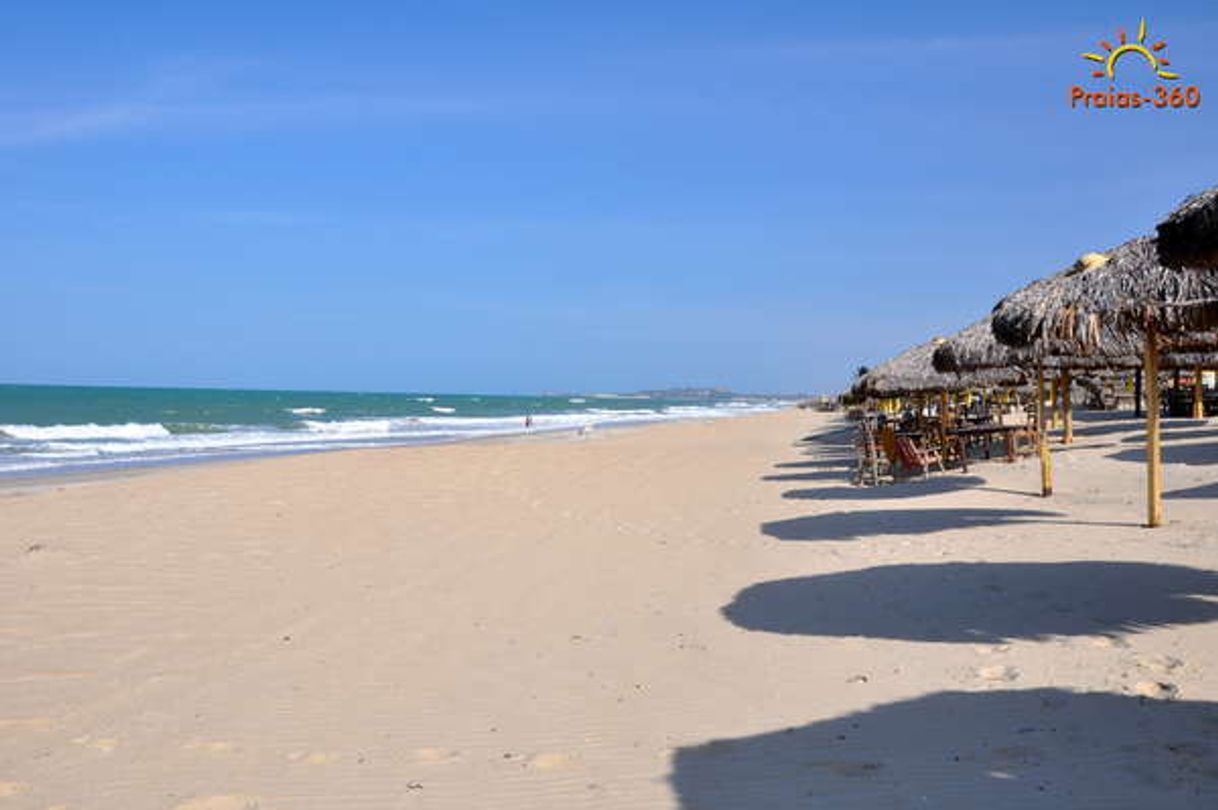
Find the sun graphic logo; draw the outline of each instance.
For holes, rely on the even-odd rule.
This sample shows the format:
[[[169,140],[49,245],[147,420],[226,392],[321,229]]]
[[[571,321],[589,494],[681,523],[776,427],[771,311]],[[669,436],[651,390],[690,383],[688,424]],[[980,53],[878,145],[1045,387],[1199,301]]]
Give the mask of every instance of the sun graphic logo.
[[[1141,19],[1139,24],[1136,38],[1131,41],[1123,29],[1118,30],[1115,44],[1106,40],[1099,41],[1103,53],[1086,52],[1081,55],[1083,59],[1097,64],[1091,75],[1097,79],[1105,79],[1113,84],[1105,91],[1090,91],[1077,85],[1070,87],[1069,98],[1071,108],[1092,109],[1147,109],[1168,110],[1197,109],[1201,103],[1201,92],[1198,87],[1159,83],[1150,89],[1149,93],[1130,89],[1118,91],[1115,85],[1118,65],[1123,65],[1130,61],[1125,57],[1134,57],[1136,62],[1147,66],[1154,77],[1165,82],[1177,82],[1182,76],[1169,68],[1173,65],[1165,53],[1168,44],[1164,40],[1150,41],[1146,19]]]
[[[1135,42],[1129,42],[1123,28],[1118,30],[1118,44],[1115,48],[1109,41],[1102,40],[1098,43],[1108,54],[1085,53],[1081,55],[1084,59],[1102,64],[1104,69],[1092,72],[1092,77],[1114,80],[1116,67],[1119,61],[1126,56],[1140,56],[1159,77],[1166,80],[1176,80],[1180,78],[1179,74],[1166,70],[1171,63],[1162,53],[1167,47],[1166,41],[1159,41],[1150,45],[1146,44],[1148,32],[1146,20],[1142,19],[1139,24],[1138,35]]]

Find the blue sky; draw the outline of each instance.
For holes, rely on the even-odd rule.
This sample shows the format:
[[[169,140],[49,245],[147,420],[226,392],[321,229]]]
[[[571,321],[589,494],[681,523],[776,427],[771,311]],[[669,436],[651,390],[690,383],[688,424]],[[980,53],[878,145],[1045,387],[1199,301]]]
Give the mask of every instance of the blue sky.
[[[1147,230],[1183,196],[1218,181],[1218,9],[1210,0],[1156,7],[1120,2],[1082,4],[546,3],[12,4],[4,11],[0,71],[0,271],[4,292],[0,381],[515,392],[721,384],[744,390],[827,391],[843,388],[855,368],[971,322],[1014,286]],[[1067,107],[1072,83],[1102,90],[1078,55],[1146,16],[1183,80],[1206,94],[1199,111],[1081,112]]]

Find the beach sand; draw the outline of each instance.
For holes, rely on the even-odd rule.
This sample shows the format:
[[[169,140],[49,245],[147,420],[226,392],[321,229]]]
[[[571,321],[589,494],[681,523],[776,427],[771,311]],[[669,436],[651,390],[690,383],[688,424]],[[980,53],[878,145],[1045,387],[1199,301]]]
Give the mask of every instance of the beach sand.
[[[1218,797],[1218,435],[1200,423],[1170,421],[1166,452],[1167,528],[1146,531],[1137,423],[1108,416],[1082,418],[1079,444],[1056,452],[1058,495],[1040,499],[1035,461],[983,463],[963,472],[865,490],[848,484],[849,438],[838,416],[797,412],[599,432],[583,437],[341,452],[169,468],[127,476],[10,486],[0,492],[0,807],[212,810],[365,808],[1218,807]]]

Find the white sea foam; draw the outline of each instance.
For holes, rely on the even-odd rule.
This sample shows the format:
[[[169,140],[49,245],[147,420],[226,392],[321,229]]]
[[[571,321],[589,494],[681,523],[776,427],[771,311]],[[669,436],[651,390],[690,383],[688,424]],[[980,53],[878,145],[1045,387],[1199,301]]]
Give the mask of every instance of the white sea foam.
[[[301,423],[311,432],[324,435],[337,436],[387,436],[394,430],[395,423],[409,421],[405,419],[358,419],[341,421],[323,421],[305,420]]]
[[[263,454],[446,441],[517,434],[525,432],[525,414],[490,417],[459,416],[437,405],[432,415],[350,419],[344,420],[303,419],[296,429],[246,426],[192,433],[171,433],[164,425],[153,423],[55,425],[51,426],[0,425],[0,472],[50,470],[206,458],[238,454]],[[582,409],[564,413],[532,414],[532,432],[584,431],[596,427],[694,419],[724,418],[781,407],[781,403],[727,402],[714,405],[677,406],[661,409],[640,407]]]
[[[286,411],[295,415],[321,415],[326,413],[328,409],[321,407],[297,407],[293,408],[287,408]]]
[[[166,437],[172,434],[160,423],[131,423],[112,425],[89,424],[40,426],[30,425],[0,425],[0,434],[13,439],[36,441],[105,439],[118,439],[137,440],[158,437]]]
[[[447,414],[455,413],[457,409],[453,407],[441,406],[431,406],[431,410],[436,413]]]

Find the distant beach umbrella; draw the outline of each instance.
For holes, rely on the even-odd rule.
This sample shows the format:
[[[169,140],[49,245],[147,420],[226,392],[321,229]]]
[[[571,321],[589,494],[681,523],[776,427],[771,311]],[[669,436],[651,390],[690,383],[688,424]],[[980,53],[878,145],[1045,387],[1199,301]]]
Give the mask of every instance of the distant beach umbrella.
[[[991,318],[988,316],[940,343],[933,352],[932,363],[936,370],[945,373],[966,373],[990,369],[1018,368],[1031,375],[1040,362],[1046,369],[1078,371],[1105,370],[1120,368],[1136,369],[1141,366],[1141,343],[1131,339],[1128,355],[1102,357],[1064,354],[1044,356],[1033,346],[1016,349],[997,340],[993,330]]]
[[[1021,369],[1029,379],[1040,381],[1045,370],[1056,372],[1061,397],[1062,443],[1071,444],[1074,437],[1071,395],[1072,371],[1092,372],[1117,368],[1134,369],[1141,367],[1140,347],[1130,344],[1128,356],[1103,358],[1068,355],[1046,356],[1035,346],[1015,349],[998,341],[994,334],[990,317],[986,317],[949,338],[936,348],[931,361],[938,372],[962,374],[990,369]],[[1051,460],[1042,439],[1046,439],[1045,431],[1039,430],[1038,443],[1042,465],[1042,495],[1052,494]],[[1037,410],[1038,426],[1044,418],[1043,410]],[[1042,403],[1045,392],[1040,391]]]
[[[933,360],[934,352],[944,342],[944,338],[937,338],[911,348],[887,361],[872,367],[856,381],[850,392],[858,398],[872,397],[877,398],[905,396],[916,394],[958,391],[973,388],[989,388],[1022,385],[1025,381],[1025,375],[1020,369],[1008,366],[991,368],[961,374],[936,371]]]
[[[989,369],[1014,368],[1022,369],[1030,379],[1036,376],[1038,365],[1059,375],[1062,392],[1063,432],[1062,441],[1067,444],[1072,441],[1073,426],[1070,399],[1070,382],[1075,373],[1093,377],[1139,370],[1143,365],[1143,339],[1135,333],[1127,333],[1124,347],[1120,350],[1110,347],[1111,352],[1101,355],[1039,355],[1037,345],[1018,349],[999,342],[992,331],[991,320],[987,317],[943,341],[934,351],[932,359],[935,370],[946,373],[966,373]],[[1169,351],[1161,355],[1160,368],[1164,370],[1191,370],[1194,374],[1194,413],[1200,419],[1199,396],[1200,370],[1218,368],[1218,351],[1187,350]],[[1212,332],[1177,336],[1176,341],[1185,346],[1218,347],[1218,335]]]
[[[1218,185],[1187,199],[1157,226],[1159,260],[1165,266],[1178,269],[1185,268],[1218,269]]]

